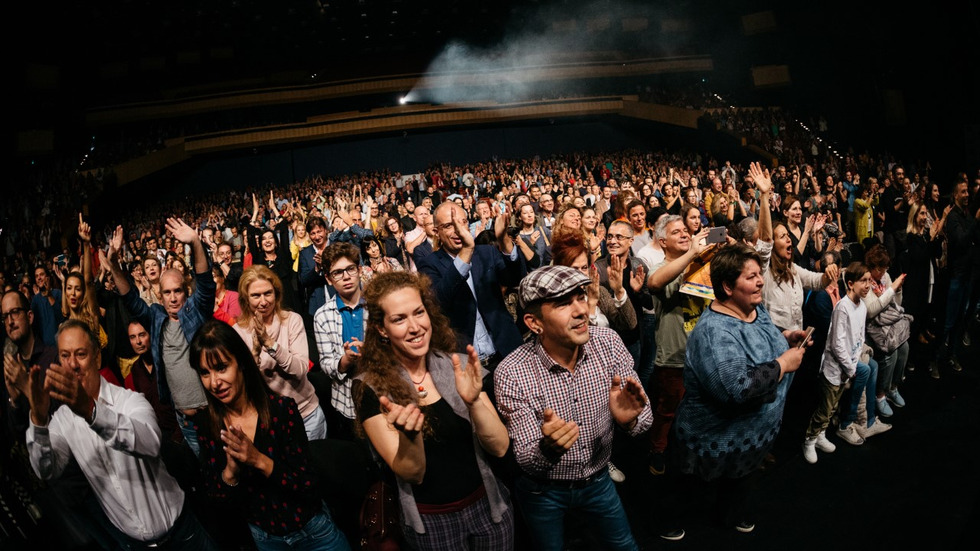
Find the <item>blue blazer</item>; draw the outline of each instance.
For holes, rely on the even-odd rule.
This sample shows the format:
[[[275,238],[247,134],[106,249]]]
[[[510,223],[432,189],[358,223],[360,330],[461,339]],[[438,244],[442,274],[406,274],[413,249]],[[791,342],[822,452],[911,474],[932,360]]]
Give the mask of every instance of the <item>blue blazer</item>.
[[[498,249],[490,245],[477,245],[474,250],[469,277],[473,277],[476,300],[467,283],[456,268],[450,255],[441,249],[434,252],[417,261],[418,271],[426,275],[432,282],[433,289],[443,311],[457,335],[457,341],[461,350],[473,342],[478,308],[496,350],[503,357],[522,344],[521,334],[505,305],[501,289],[502,286],[517,286],[526,272],[519,254],[516,262],[504,257]]]
[[[324,273],[316,273],[314,256],[315,252],[315,247],[311,244],[301,250],[299,257],[299,280],[302,291],[307,302],[308,312],[311,316],[315,314],[317,310],[325,304],[326,298],[325,286],[328,284]]]

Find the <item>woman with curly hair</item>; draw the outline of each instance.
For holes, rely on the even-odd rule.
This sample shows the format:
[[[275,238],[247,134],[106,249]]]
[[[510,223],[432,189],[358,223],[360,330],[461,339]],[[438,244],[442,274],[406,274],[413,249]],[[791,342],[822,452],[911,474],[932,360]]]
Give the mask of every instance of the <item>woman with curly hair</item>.
[[[425,550],[460,549],[513,549],[513,515],[507,491],[491,470],[489,456],[502,457],[510,446],[508,434],[487,394],[483,390],[483,372],[474,348],[468,345],[466,358],[453,353],[457,342],[447,319],[439,310],[426,276],[401,271],[377,274],[365,291],[368,319],[353,392],[358,426],[395,476],[399,492],[404,536],[412,548]]]

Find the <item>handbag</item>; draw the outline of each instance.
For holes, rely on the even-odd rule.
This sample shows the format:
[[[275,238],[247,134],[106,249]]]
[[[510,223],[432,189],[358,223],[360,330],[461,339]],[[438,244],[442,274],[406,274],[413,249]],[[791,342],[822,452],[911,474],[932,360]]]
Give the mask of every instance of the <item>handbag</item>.
[[[370,486],[362,502],[359,519],[360,531],[360,551],[397,551],[401,549],[400,511],[397,490],[394,486],[383,479],[379,479]]]
[[[866,329],[867,336],[876,350],[885,354],[891,353],[909,339],[912,317],[893,301],[888,304],[878,315],[867,322]]]

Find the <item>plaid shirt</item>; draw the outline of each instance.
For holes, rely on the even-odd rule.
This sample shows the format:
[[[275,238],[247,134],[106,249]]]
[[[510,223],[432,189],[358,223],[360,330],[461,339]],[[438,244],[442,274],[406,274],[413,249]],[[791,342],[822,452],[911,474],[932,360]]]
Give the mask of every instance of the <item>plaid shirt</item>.
[[[516,460],[528,475],[559,480],[574,480],[586,478],[606,468],[610,458],[615,424],[609,405],[611,382],[614,375],[636,379],[632,358],[617,334],[608,328],[590,327],[591,339],[583,346],[574,372],[567,370],[550,358],[537,339],[523,345],[507,356],[495,369],[495,390],[498,407],[513,443]],[[567,421],[576,420],[581,433],[572,448],[561,455],[542,450],[543,409],[551,407],[559,417]],[[650,428],[652,421],[651,407],[648,400],[629,434],[636,436]]]
[[[342,316],[337,306],[337,297],[327,299],[325,304],[318,309],[314,317],[314,334],[320,357],[319,361],[322,371],[330,376],[332,385],[331,404],[335,410],[348,419],[354,419],[356,415],[351,393],[351,370],[345,373],[339,371],[339,362],[345,352],[343,345],[343,327]],[[367,311],[364,305],[364,322],[367,323]]]

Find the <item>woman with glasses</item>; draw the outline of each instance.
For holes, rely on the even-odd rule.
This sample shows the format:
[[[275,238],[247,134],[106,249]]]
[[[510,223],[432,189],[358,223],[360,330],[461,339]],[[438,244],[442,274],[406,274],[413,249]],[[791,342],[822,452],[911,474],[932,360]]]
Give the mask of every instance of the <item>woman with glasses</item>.
[[[239,302],[241,313],[234,326],[251,351],[266,383],[272,391],[295,400],[299,408],[309,440],[325,439],[327,434],[326,419],[312,385],[306,377],[310,366],[309,347],[302,318],[300,314],[282,309],[283,289],[282,282],[272,270],[262,265],[254,265],[244,270],[239,282]]]

